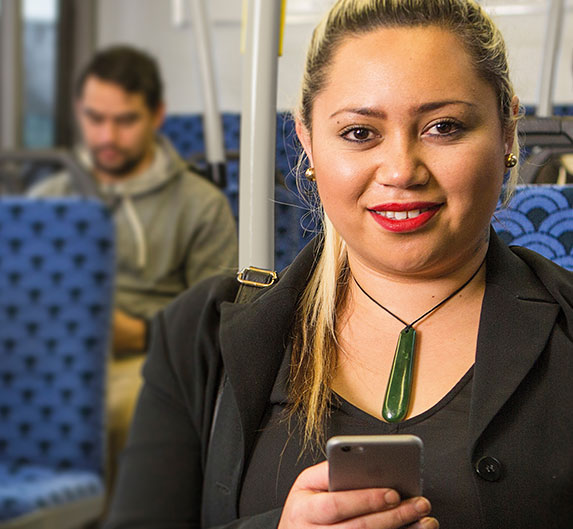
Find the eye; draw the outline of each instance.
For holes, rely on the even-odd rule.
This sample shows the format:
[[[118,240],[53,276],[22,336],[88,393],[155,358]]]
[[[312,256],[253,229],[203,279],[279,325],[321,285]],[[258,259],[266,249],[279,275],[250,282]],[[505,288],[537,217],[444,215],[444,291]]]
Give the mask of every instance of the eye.
[[[360,143],[367,141],[375,137],[374,132],[369,129],[365,127],[355,126],[350,128],[346,129],[341,133],[341,137],[349,141]]]
[[[100,114],[88,111],[85,111],[84,114],[88,121],[96,125],[102,123],[104,120],[104,116],[100,115]]]
[[[431,136],[452,136],[462,131],[462,124],[455,120],[451,119],[445,119],[437,122],[430,126],[425,132]]]
[[[119,125],[124,126],[130,126],[134,124],[139,120],[139,116],[136,114],[126,114],[128,115],[118,117],[116,120]]]

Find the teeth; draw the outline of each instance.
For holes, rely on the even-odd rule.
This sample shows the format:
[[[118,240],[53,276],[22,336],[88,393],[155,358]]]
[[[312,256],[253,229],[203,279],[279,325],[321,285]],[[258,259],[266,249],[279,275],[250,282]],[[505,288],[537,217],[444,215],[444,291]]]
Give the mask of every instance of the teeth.
[[[428,210],[430,208],[425,208],[421,209],[418,209],[406,211],[376,211],[376,213],[389,219],[402,220],[414,218],[418,216],[422,213]]]

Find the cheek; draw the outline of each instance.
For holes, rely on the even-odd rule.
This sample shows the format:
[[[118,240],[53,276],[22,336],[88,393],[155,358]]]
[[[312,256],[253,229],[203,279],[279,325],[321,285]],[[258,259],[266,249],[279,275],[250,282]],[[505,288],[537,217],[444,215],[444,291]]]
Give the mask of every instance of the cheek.
[[[449,156],[441,167],[436,169],[435,173],[444,175],[440,183],[445,190],[453,195],[464,197],[466,201],[478,202],[496,200],[501,187],[505,170],[503,159],[503,147],[489,145],[476,146],[471,152],[463,152]]]
[[[331,202],[342,203],[356,201],[363,192],[368,180],[368,172],[364,165],[363,161],[354,159],[350,156],[344,156],[332,154],[332,156],[325,156],[315,157],[314,161],[317,181],[317,186],[321,200],[325,204]]]
[[[127,128],[120,131],[120,140],[123,147],[129,150],[139,150],[146,139],[145,136],[145,131],[143,131],[138,128]]]

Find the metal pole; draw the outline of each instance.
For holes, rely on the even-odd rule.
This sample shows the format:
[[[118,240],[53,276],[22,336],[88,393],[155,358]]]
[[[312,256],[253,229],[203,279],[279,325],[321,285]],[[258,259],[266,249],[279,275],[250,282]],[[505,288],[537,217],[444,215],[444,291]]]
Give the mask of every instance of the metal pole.
[[[543,55],[540,81],[539,98],[537,109],[537,116],[544,117],[551,116],[553,112],[553,99],[558,57],[559,47],[561,40],[564,16],[564,0],[551,0],[548,15]]]
[[[274,268],[274,194],[276,135],[276,112],[278,57],[281,11],[281,0],[249,0],[246,25],[246,46],[244,58],[242,94],[239,205],[239,268],[254,266],[271,270]]]
[[[171,4],[172,22],[175,28],[182,28],[187,25],[188,20],[187,19],[185,9],[185,0],[172,0]]]
[[[221,115],[218,105],[213,65],[213,57],[211,43],[210,25],[208,21],[204,4],[204,0],[191,0],[193,29],[197,48],[203,89],[204,107],[204,128],[206,152],[206,156],[213,181],[221,187],[225,187],[225,154]]]
[[[22,82],[21,25],[22,21],[21,14],[21,0],[2,0],[0,23],[0,148],[5,150],[20,147],[22,139],[22,97]]]

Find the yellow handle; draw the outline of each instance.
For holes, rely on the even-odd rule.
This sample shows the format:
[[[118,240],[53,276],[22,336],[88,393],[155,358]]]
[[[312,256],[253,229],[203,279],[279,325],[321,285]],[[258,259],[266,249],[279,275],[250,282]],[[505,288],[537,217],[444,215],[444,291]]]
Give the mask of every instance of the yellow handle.
[[[283,45],[284,33],[286,18],[286,8],[287,0],[282,0],[281,5],[281,15],[280,26],[279,43],[278,52],[279,58],[283,53]]]

